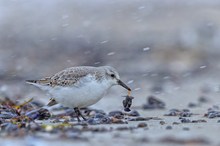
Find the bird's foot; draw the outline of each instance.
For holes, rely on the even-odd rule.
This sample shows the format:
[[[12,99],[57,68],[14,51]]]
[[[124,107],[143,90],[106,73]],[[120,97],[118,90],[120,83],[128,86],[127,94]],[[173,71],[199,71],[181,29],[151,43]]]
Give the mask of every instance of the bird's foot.
[[[82,117],[84,121],[88,121],[87,120],[81,113],[78,107],[74,108],[74,110],[76,114],[77,119],[79,123],[81,122],[80,117]]]

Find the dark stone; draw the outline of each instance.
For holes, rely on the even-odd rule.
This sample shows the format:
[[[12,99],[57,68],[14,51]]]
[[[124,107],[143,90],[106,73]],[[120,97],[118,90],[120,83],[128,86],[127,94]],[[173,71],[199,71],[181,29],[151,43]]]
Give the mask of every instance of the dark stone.
[[[137,127],[140,128],[142,128],[147,127],[147,123],[141,122],[143,123],[139,123]]]
[[[167,126],[166,128],[167,130],[171,130],[172,128],[172,126]]]
[[[181,123],[191,123],[191,120],[184,118],[179,118],[181,119]]]
[[[165,125],[166,124],[165,121],[160,121],[160,125]]]
[[[208,101],[208,97],[204,96],[200,96],[198,100],[200,103],[207,103]]]
[[[123,119],[124,117],[124,113],[120,111],[112,111],[108,114],[111,118],[112,117],[119,119]]]
[[[130,116],[134,116],[135,117],[140,116],[139,112],[135,110],[132,111],[126,115]]]
[[[189,131],[191,129],[187,127],[183,127],[184,132],[185,131]]]
[[[197,104],[193,103],[190,102],[188,105],[189,108],[194,108],[198,106]]]
[[[145,104],[141,107],[144,109],[164,109],[165,107],[165,103],[157,98],[153,96],[149,96],[147,100],[147,104]]]

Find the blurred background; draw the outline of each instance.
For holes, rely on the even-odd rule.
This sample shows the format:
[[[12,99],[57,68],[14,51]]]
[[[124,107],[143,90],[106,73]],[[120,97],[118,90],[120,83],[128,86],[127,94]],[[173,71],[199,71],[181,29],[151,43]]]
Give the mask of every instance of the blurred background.
[[[15,98],[30,94],[36,90],[32,87],[25,85],[25,80],[30,79],[38,79],[55,73],[68,67],[84,65],[100,66],[103,65],[110,65],[116,68],[120,72],[122,80],[131,86],[135,93],[140,93],[145,96],[149,94],[158,94],[164,92],[179,90],[183,84],[196,86],[204,92],[211,90],[219,93],[220,49],[220,22],[219,18],[220,14],[220,1],[214,0],[195,0],[191,1],[179,0],[110,0],[97,0],[93,1],[81,0],[71,0],[67,1],[59,0],[49,0],[45,1],[33,0],[0,0],[0,93]]]

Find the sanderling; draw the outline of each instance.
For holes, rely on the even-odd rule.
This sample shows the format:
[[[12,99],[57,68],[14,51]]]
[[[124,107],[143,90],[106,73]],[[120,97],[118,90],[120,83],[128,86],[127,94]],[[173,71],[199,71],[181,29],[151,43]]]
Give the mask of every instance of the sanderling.
[[[66,107],[74,108],[74,110],[77,116],[78,121],[80,121],[80,116],[85,120],[87,119],[80,113],[80,108],[86,107],[94,104],[98,102],[113,85],[120,85],[125,88],[130,92],[131,90],[126,84],[121,81],[118,72],[113,67],[107,66],[96,67],[86,66],[81,66],[77,67],[73,67],[65,69],[49,77],[46,77],[39,80],[27,80],[27,83],[31,84],[40,88],[40,89],[45,91],[55,99],[55,101]]]

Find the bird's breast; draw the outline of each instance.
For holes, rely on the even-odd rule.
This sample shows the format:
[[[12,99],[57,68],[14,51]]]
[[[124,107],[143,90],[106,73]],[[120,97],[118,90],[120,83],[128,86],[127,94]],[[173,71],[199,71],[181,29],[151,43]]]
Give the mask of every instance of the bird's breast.
[[[95,80],[91,80],[93,81],[88,82],[85,84],[80,86],[62,87],[56,87],[50,91],[50,94],[55,98],[58,103],[60,103],[65,106],[70,107],[84,107],[89,106],[96,103],[97,102],[102,98],[109,89],[112,86],[106,82],[98,82]]]

